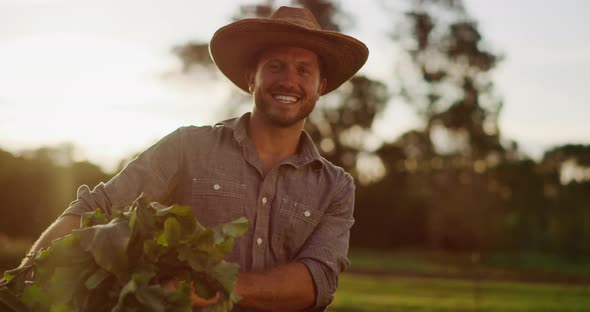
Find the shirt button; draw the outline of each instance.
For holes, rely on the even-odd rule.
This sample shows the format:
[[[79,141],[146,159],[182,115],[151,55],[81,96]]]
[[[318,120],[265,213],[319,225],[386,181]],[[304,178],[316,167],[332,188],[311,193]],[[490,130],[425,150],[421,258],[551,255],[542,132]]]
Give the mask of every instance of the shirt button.
[[[216,184],[213,186],[214,190],[218,190],[222,187],[218,184]]]
[[[265,197],[264,196],[261,200],[263,205],[265,205],[267,202],[267,198]]]
[[[262,238],[258,238],[257,240],[257,244],[260,245],[261,245],[263,241]]]
[[[310,211],[305,211],[304,214],[305,217],[309,217],[311,215]]]

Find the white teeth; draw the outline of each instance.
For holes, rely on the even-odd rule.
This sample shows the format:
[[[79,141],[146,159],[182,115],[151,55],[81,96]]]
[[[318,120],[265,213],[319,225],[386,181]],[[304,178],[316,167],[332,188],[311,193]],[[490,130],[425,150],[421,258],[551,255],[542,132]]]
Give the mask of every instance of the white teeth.
[[[297,101],[298,99],[295,97],[291,96],[279,95],[275,95],[274,98],[283,102],[285,102],[292,103]]]

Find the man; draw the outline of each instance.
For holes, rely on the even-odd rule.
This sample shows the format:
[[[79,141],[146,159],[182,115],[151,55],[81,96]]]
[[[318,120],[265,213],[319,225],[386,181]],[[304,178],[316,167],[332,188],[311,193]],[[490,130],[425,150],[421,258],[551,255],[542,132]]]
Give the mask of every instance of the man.
[[[156,201],[190,205],[199,221],[208,227],[244,216],[250,220],[250,229],[238,240],[228,260],[240,263],[241,269],[236,284],[236,291],[242,298],[235,310],[242,311],[268,310],[272,311],[323,310],[333,299],[339,274],[349,265],[347,255],[350,229],[353,224],[354,183],[350,175],[321,157],[310,138],[303,130],[304,123],[320,96],[335,89],[357,72],[367,59],[368,51],[364,44],[346,35],[322,30],[310,12],[305,9],[281,7],[270,19],[242,19],[217,30],[210,43],[210,53],[216,65],[234,84],[253,95],[253,110],[242,117],[221,122],[213,127],[182,127],[170,134],[141,154],[107,184],[100,183],[92,192],[86,185],[79,188],[77,198],[34,244],[33,251],[48,246],[51,240],[69,233],[79,227],[81,214],[99,207],[109,214],[119,207],[127,206],[142,193]],[[196,305],[206,305],[212,302],[195,298]]]

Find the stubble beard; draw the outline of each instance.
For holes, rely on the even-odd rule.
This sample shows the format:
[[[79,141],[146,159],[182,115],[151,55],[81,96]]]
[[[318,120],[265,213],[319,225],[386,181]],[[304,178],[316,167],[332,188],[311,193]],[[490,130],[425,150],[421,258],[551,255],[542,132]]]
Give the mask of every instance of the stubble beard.
[[[272,99],[267,101],[263,98],[255,99],[255,104],[260,110],[269,122],[273,125],[282,128],[288,128],[294,125],[308,117],[311,113],[315,107],[315,103],[309,103],[310,99],[306,98],[300,99],[300,103],[296,103],[299,107],[297,114],[291,117],[283,115],[278,113],[274,113],[271,106]]]

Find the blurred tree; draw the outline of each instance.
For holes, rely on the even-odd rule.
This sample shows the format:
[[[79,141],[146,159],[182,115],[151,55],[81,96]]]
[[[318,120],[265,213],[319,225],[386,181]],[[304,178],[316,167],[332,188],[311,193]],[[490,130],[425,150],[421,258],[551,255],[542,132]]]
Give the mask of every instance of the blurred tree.
[[[542,229],[550,243],[546,245],[550,251],[558,252],[572,256],[590,255],[590,245],[586,242],[590,240],[590,211],[587,206],[590,201],[590,145],[572,144],[567,144],[552,148],[545,153],[538,167],[538,172],[542,179],[544,197],[549,206],[547,213],[545,228]]]
[[[579,167],[578,180],[584,180],[584,176],[588,175],[585,171],[590,165],[590,145],[572,144],[567,144],[565,145],[555,147],[545,152],[541,164],[546,172],[556,172],[561,173],[562,167],[569,164],[573,166]],[[571,178],[576,179],[576,176]],[[563,181],[564,183],[569,181]]]
[[[107,181],[110,177],[101,171],[98,166],[85,162],[75,162],[63,163],[62,157],[69,151],[58,148],[40,148],[28,153],[24,156],[17,157],[7,152],[0,150],[0,198],[2,198],[2,218],[0,218],[0,232],[9,236],[20,237],[37,238],[40,234],[68,205],[75,197],[75,188],[82,184],[93,186],[103,181]],[[65,155],[68,159],[72,159],[71,155]]]
[[[510,155],[501,143],[498,118],[502,105],[500,97],[495,93],[490,73],[501,58],[487,49],[475,22],[466,12],[460,0],[409,0],[410,9],[406,12],[393,37],[403,51],[397,71],[401,97],[414,107],[424,123],[424,128],[409,131],[392,144],[404,150],[406,158],[402,164],[396,159],[397,167],[408,172],[408,207],[422,206],[429,246],[436,249],[447,248],[472,249],[491,248],[500,242],[503,233],[504,215],[501,201],[488,187],[491,182],[488,172]],[[387,168],[395,168],[396,164],[389,164],[389,159],[384,159]]]
[[[399,25],[394,37],[405,53],[397,71],[401,90],[400,95],[416,108],[417,113],[422,117],[425,125],[423,132],[425,142],[430,143],[423,152],[426,156],[434,151],[440,154],[452,154],[466,156],[473,160],[482,159],[493,153],[499,155],[503,154],[504,148],[500,142],[500,133],[498,125],[498,118],[502,105],[501,99],[495,92],[490,74],[501,58],[487,50],[476,23],[465,11],[461,1],[437,0],[409,0],[412,5],[411,10],[405,13],[404,23]]]
[[[213,63],[209,55],[208,43],[190,42],[177,46],[173,47],[172,51],[182,62],[182,72],[187,73],[196,66],[203,67],[207,69],[212,68]]]
[[[540,165],[520,155],[514,142],[502,143],[497,119],[503,104],[501,98],[496,94],[490,73],[502,58],[489,50],[478,29],[477,25],[466,12],[461,1],[425,0],[410,0],[411,6],[394,37],[405,52],[397,72],[400,83],[400,95],[415,108],[424,123],[424,128],[410,131],[393,144],[405,151],[405,161],[393,160],[407,173],[406,190],[408,202],[399,208],[422,207],[420,213],[428,219],[425,224],[429,246],[433,248],[490,250],[505,249],[520,251],[558,251],[576,255],[589,251],[581,241],[589,237],[586,225],[589,219],[581,204],[588,201],[586,170],[590,157],[587,146],[567,145],[548,151]],[[384,159],[387,169],[395,166]]]
[[[373,134],[372,129],[373,123],[377,116],[383,109],[389,98],[385,84],[371,79],[365,76],[355,76],[339,89],[328,95],[318,104],[305,126],[306,130],[318,145],[324,157],[335,164],[344,168],[355,177],[359,178],[358,162],[363,153],[368,151],[367,141]]]
[[[528,159],[504,161],[489,172],[490,178],[488,187],[492,193],[496,193],[506,214],[504,220],[505,235],[501,245],[502,249],[523,252],[548,252],[577,257],[589,254],[590,248],[585,242],[590,238],[590,231],[587,226],[590,222],[590,213],[587,208],[587,204],[590,199],[590,146],[568,144],[556,147],[546,152],[540,164]]]
[[[503,249],[517,251],[547,251],[548,244],[547,233],[547,227],[551,202],[545,198],[543,177],[538,172],[536,163],[528,158],[523,160],[503,162],[490,172],[491,177],[489,187],[490,191],[499,199],[505,212],[504,223],[505,236],[502,242]]]
[[[292,0],[293,5],[307,8],[314,14],[323,30],[340,31],[346,29],[351,28],[354,24],[351,16],[343,11],[337,1],[327,0]]]

